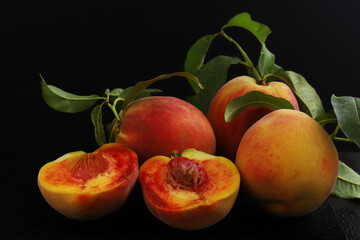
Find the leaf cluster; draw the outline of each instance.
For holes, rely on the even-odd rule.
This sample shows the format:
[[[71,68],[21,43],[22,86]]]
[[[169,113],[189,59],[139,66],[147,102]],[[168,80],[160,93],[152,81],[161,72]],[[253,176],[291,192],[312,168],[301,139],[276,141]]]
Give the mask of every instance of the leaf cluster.
[[[138,82],[133,86],[125,88],[106,89],[103,95],[100,96],[95,94],[84,96],[67,92],[55,86],[47,84],[41,74],[41,88],[42,96],[47,105],[55,110],[66,113],[78,113],[92,108],[91,113],[91,119],[94,126],[94,133],[96,142],[100,146],[108,142],[114,142],[114,138],[117,133],[117,127],[121,125],[121,122],[127,107],[134,101],[137,99],[151,96],[153,94],[161,93],[161,89],[148,89],[146,88],[155,82],[162,80],[169,79],[176,76],[184,77],[194,82],[199,89],[203,88],[197,77],[190,73],[182,72],[176,72],[174,73],[161,75],[152,79]],[[104,105],[108,106],[114,115],[114,119],[104,126],[103,121],[103,107]]]
[[[288,85],[296,97],[301,111],[305,112],[323,126],[329,123],[335,123],[336,127],[334,131],[330,136],[334,141],[341,141],[353,143],[360,147],[360,99],[355,97],[347,96],[338,97],[334,95],[331,98],[331,104],[333,108],[330,112],[326,113],[321,100],[316,91],[301,74],[283,68],[275,63],[275,55],[270,51],[266,45],[266,40],[271,32],[270,28],[264,24],[253,20],[249,14],[245,12],[232,17],[217,33],[204,36],[197,40],[190,48],[187,53],[184,65],[185,71],[196,75],[205,88],[203,90],[199,89],[193,82],[189,82],[195,93],[193,96],[188,97],[188,101],[197,107],[206,114],[212,99],[218,90],[226,83],[228,71],[231,66],[240,65],[245,66],[249,76],[253,77],[259,84],[274,81],[281,81]],[[225,121],[229,122],[241,113],[246,108],[252,106],[260,106],[272,109],[293,108],[290,102],[284,99],[275,97],[258,91],[252,91],[242,96],[232,100],[226,108],[224,116]],[[333,194],[337,196],[347,198],[351,197],[359,199],[360,189],[358,181],[359,175],[340,161],[339,176]],[[242,28],[253,34],[260,43],[261,47],[257,65],[255,66],[239,43],[225,32],[228,27]],[[205,63],[206,56],[216,37],[223,37],[236,47],[240,56],[229,56],[219,55],[210,60]],[[338,133],[341,129],[346,138],[338,137]],[[341,187],[342,191],[338,191]]]
[[[252,19],[249,13],[244,12],[236,15],[227,22],[217,33],[204,36],[197,40],[190,48],[187,53],[184,65],[185,71],[162,75],[146,81],[139,81],[135,85],[124,88],[106,89],[102,95],[93,94],[84,96],[67,92],[55,86],[47,84],[41,75],[41,86],[43,99],[50,107],[58,111],[68,113],[76,113],[91,109],[91,120],[94,126],[95,141],[100,146],[108,142],[113,142],[127,108],[134,100],[162,92],[158,89],[146,89],[155,82],[178,76],[187,78],[195,94],[186,99],[206,114],[211,101],[218,90],[226,83],[229,68],[234,65],[245,67],[249,76],[253,77],[260,84],[273,81],[281,81],[288,85],[296,96],[301,111],[305,112],[323,126],[333,122],[337,125],[330,137],[335,141],[342,141],[354,143],[360,148],[360,99],[348,96],[338,97],[334,95],[330,99],[333,108],[329,113],[325,112],[320,98],[315,90],[302,75],[279,66],[275,62],[275,56],[267,47],[265,42],[271,31],[269,27]],[[246,108],[252,106],[263,106],[271,109],[294,108],[289,101],[257,91],[253,91],[231,101],[227,107],[223,118],[229,122],[242,112]],[[337,196],[345,198],[360,198],[360,186],[359,182],[360,176],[341,161],[337,182],[332,193]],[[256,67],[239,43],[225,32],[229,27],[242,28],[254,35],[261,45],[260,52]],[[223,37],[235,46],[239,52],[238,56],[231,56],[219,55],[205,63],[207,52],[213,44],[214,38]],[[104,125],[103,114],[104,106],[108,106],[114,115],[114,119],[108,123]],[[337,136],[340,129],[347,138]]]

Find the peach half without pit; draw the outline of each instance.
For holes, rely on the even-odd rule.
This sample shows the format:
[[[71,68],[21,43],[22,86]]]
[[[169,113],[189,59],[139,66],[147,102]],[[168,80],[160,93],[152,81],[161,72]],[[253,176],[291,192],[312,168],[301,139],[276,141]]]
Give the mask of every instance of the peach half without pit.
[[[139,168],[137,156],[135,152],[124,145],[117,143],[104,144],[104,145],[92,153],[86,153],[82,151],[73,152],[66,154],[55,160],[44,165],[40,170],[38,176],[38,185],[41,192],[48,204],[60,213],[67,217],[77,220],[90,220],[99,218],[107,215],[119,209],[127,199],[137,180]]]
[[[145,202],[151,213],[163,222],[175,228],[186,230],[197,230],[206,228],[217,223],[225,217],[231,210],[238,195],[240,184],[240,175],[237,168],[233,162],[226,158],[212,155],[193,149],[187,149],[180,156],[176,156],[171,158],[163,156],[156,156],[149,159],[141,165],[139,173],[139,179],[142,189]]]

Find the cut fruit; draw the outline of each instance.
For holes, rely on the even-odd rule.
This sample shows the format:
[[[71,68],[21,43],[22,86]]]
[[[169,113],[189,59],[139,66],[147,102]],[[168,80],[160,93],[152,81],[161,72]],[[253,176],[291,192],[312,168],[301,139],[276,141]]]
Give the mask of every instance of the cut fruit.
[[[140,168],[139,177],[145,202],[150,211],[160,220],[169,225],[176,228],[190,230],[202,229],[217,223],[221,220],[230,212],[237,197],[240,185],[240,176],[235,164],[228,159],[208,154],[192,149],[188,149],[183,152],[180,157],[176,157],[172,159],[164,156],[156,156],[151,158],[144,162]]]
[[[136,153],[129,148],[121,144],[114,143],[104,145],[92,153],[87,153],[79,151],[66,154],[54,161],[45,164],[40,170],[38,176],[38,186],[43,196],[50,206],[62,214],[70,218],[80,220],[89,220],[99,218],[109,214],[121,207],[128,197],[137,180],[139,167]]]

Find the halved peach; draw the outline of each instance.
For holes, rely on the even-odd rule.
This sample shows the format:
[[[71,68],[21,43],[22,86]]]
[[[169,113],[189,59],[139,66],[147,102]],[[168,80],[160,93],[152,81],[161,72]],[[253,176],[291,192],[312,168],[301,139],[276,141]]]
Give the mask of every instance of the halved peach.
[[[222,220],[231,210],[239,192],[240,182],[240,176],[237,168],[233,162],[226,158],[212,155],[192,149],[187,149],[179,156],[170,158],[163,156],[156,156],[149,159],[141,165],[139,173],[139,179],[142,189],[145,202],[149,210],[161,221],[173,227],[188,230],[194,230],[206,228]]]
[[[70,218],[78,220],[89,220],[99,218],[109,214],[121,207],[128,197],[137,180],[139,168],[138,161],[136,153],[129,148],[121,144],[114,143],[104,145],[92,153],[87,153],[79,151],[66,154],[55,160],[44,165],[40,170],[38,176],[38,186],[43,196],[50,206],[62,214]]]

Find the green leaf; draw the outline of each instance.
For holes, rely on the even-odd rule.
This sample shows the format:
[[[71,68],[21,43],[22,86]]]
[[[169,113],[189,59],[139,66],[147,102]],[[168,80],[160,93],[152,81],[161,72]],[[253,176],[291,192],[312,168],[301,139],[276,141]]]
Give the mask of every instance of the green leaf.
[[[239,63],[239,59],[236,57],[222,56],[222,55],[214,58],[205,64],[198,72],[197,76],[205,88],[198,93],[191,96],[186,99],[199,109],[205,114],[206,114],[211,101],[214,96],[219,89],[223,86],[227,79],[227,72],[229,67],[233,64]]]
[[[258,67],[257,67],[259,71],[261,76],[263,77],[268,74],[275,73],[281,71],[282,71],[282,67],[279,66],[275,64],[275,55],[269,51],[266,47],[265,42],[262,45],[261,51],[258,63]]]
[[[106,139],[104,127],[102,120],[102,106],[103,106],[105,102],[95,106],[92,110],[91,113],[91,119],[94,126],[95,138],[96,141],[99,146],[101,146],[106,143]]]
[[[116,88],[110,91],[109,92],[107,95],[115,97],[117,97],[125,90],[121,88]]]
[[[321,100],[315,89],[311,86],[303,76],[299,74],[292,71],[285,71],[274,74],[271,75],[284,82],[289,86],[297,98],[300,110],[306,113],[315,119],[325,113]]]
[[[60,112],[75,113],[87,110],[88,109],[95,105],[98,100],[104,100],[104,98],[96,95],[83,96],[70,93],[64,91],[56,87],[51,85],[47,85],[45,81],[41,75],[40,76],[42,80],[41,83],[42,96],[45,102],[52,108]]]
[[[124,90],[125,89],[120,88],[116,88],[110,91],[108,88],[107,91],[105,93],[109,98],[109,100],[110,102],[114,102],[115,99],[119,97]]]
[[[121,110],[126,97],[128,96],[131,91],[133,91],[134,87],[135,86],[131,86],[131,87],[126,88],[118,95],[117,96],[118,99],[116,104],[116,108],[119,112]],[[143,89],[133,100],[139,99],[140,98],[149,97],[153,95],[153,94],[162,93],[163,91],[159,89],[151,88],[147,89]]]
[[[160,89],[148,88],[150,89],[144,89],[144,90],[147,94],[151,94],[150,95],[163,93],[164,92]]]
[[[132,100],[134,100],[142,98],[152,96],[154,94],[162,93],[163,91],[159,89],[144,89]],[[132,86],[125,89],[124,90],[119,96],[119,98],[123,99],[122,103],[123,102],[129,94],[133,91],[134,87],[135,86]],[[122,109],[122,104],[121,107]]]
[[[129,105],[143,90],[153,83],[162,80],[169,79],[169,78],[177,76],[184,77],[193,81],[200,87],[198,88],[203,88],[198,79],[196,76],[190,73],[184,72],[176,72],[174,73],[161,75],[155,78],[145,81],[141,81],[137,82],[137,83],[126,96],[122,107],[123,110]]]
[[[109,135],[109,142],[108,140],[109,144],[111,142],[115,142],[115,139],[111,138],[112,137],[111,135],[113,128],[114,124],[118,121],[115,117],[112,121],[112,122],[107,123],[105,126],[105,131],[107,135],[108,137]]]
[[[345,164],[343,162],[339,161],[339,166],[338,177],[335,185],[332,191],[332,194],[340,198],[347,199],[351,199],[355,198],[360,199],[360,175],[357,173],[355,171]]]
[[[331,102],[335,112],[340,128],[347,138],[354,142],[360,148],[360,98],[350,97],[351,96],[336,97],[334,94],[331,98]]]
[[[215,37],[215,35],[207,35],[203,37],[202,37],[195,42],[190,48],[187,53],[186,59],[185,60],[184,67],[185,71],[193,74],[196,75],[199,70],[203,65],[206,54],[212,42]],[[191,80],[188,81],[195,92],[195,93],[199,93],[201,89]]]
[[[241,27],[251,32],[258,39],[261,44],[264,43],[267,37],[271,32],[271,31],[268,26],[265,25],[256,21],[252,20],[250,14],[246,12],[238,14],[229,20],[228,23],[222,28],[229,27]]]
[[[264,107],[275,110],[280,109],[294,109],[293,105],[287,100],[283,98],[275,97],[271,95],[258,91],[252,91],[247,93],[240,97],[233,99],[228,105],[225,110],[224,116],[226,122],[230,122],[244,110],[249,107]]]
[[[107,125],[107,128],[109,132],[109,143],[115,142],[120,130],[121,122],[116,119],[115,118],[112,122]]]

